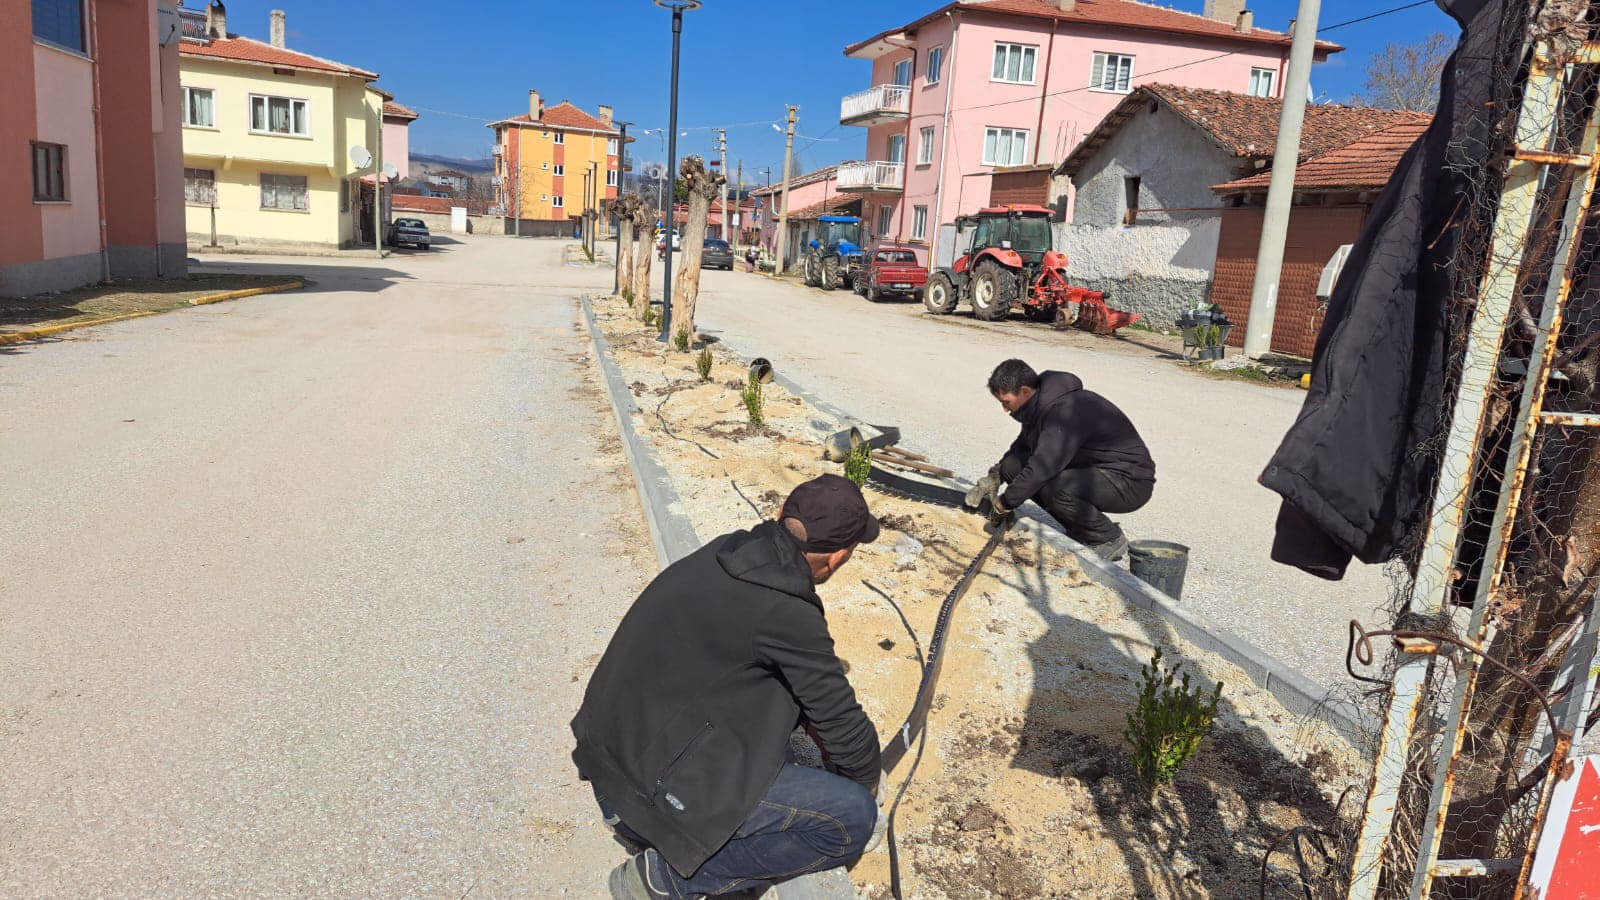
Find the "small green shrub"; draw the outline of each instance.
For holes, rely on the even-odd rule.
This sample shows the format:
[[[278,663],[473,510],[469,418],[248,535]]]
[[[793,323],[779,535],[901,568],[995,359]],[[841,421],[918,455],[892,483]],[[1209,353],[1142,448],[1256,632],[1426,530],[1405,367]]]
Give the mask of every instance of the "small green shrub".
[[[623,286],[621,293],[622,298],[630,305],[633,304],[635,296],[631,286]]]
[[[749,424],[755,428],[763,428],[765,424],[763,409],[762,385],[758,377],[752,373],[749,378],[746,386],[741,393],[741,398],[746,408]]]
[[[688,330],[677,330],[673,336],[673,346],[677,351],[686,353],[690,348],[690,338]]]
[[[864,442],[852,448],[844,464],[844,473],[847,478],[858,486],[863,486],[871,470],[871,448]]]
[[[1141,668],[1142,682],[1136,708],[1127,714],[1125,736],[1132,749],[1132,761],[1140,778],[1152,794],[1161,786],[1172,781],[1178,771],[1195,752],[1214,722],[1223,685],[1218,683],[1208,697],[1203,690],[1191,687],[1189,674],[1183,672],[1179,680],[1181,662],[1163,672],[1162,651],[1158,648],[1149,664]]]
[[[695,363],[696,370],[702,382],[709,382],[713,363],[713,358],[709,347],[703,347],[699,354],[697,355]]]
[[[657,324],[657,313],[655,307],[647,304],[642,314],[642,324],[647,328],[654,328]]]
[[[1220,326],[1208,324],[1196,326],[1195,337],[1196,344],[1204,348],[1213,348],[1221,345],[1221,337]]]

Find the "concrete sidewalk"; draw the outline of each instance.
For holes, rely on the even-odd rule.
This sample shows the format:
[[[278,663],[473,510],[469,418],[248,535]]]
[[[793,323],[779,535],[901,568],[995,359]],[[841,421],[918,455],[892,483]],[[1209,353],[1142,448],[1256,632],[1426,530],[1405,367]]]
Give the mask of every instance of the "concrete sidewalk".
[[[1325,687],[1344,686],[1343,658],[1349,618],[1380,621],[1373,611],[1387,602],[1388,584],[1378,568],[1356,566],[1344,582],[1328,583],[1272,562],[1269,557],[1278,497],[1254,481],[1301,406],[1303,391],[1194,375],[1142,348],[1074,332],[1061,333],[1019,319],[1002,326],[975,327],[965,310],[957,317],[927,316],[919,302],[871,303],[848,291],[824,292],[749,273],[706,272],[699,315],[702,332],[724,337],[746,355],[764,355],[802,387],[871,421],[899,425],[909,445],[930,453],[937,462],[974,478],[1000,457],[1018,430],[983,388],[991,368],[1006,357],[1022,357],[1039,369],[1068,369],[1127,411],[1151,449],[1159,470],[1156,495],[1146,509],[1122,518],[1131,537],[1178,541],[1193,548],[1183,604],[1277,655]]]

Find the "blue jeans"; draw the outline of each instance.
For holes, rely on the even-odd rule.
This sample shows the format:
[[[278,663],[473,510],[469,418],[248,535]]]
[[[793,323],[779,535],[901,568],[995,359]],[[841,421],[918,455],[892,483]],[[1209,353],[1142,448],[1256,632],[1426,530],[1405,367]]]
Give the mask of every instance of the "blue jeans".
[[[855,782],[819,769],[785,764],[769,789],[730,840],[687,879],[681,876],[657,854],[649,855],[651,884],[680,898],[722,894],[770,885],[796,876],[841,866],[859,856],[871,836],[879,810],[871,793]],[[625,841],[643,849],[649,843],[622,822],[602,797],[596,796],[605,820]]]

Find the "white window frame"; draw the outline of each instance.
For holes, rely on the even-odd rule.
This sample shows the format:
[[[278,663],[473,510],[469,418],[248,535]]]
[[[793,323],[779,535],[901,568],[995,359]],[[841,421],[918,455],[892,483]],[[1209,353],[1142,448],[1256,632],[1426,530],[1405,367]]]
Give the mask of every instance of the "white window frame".
[[[207,87],[189,86],[185,85],[181,87],[182,117],[182,127],[209,130],[217,130],[216,121],[216,104],[215,89]],[[191,95],[195,92],[203,92],[211,95],[210,109],[211,121],[207,123],[201,123],[190,121],[191,103]]]
[[[553,208],[561,209],[564,208],[564,195],[552,195],[551,201]]]
[[[608,138],[607,145],[607,156],[617,156],[619,147],[618,138]]]
[[[907,139],[903,133],[889,135],[886,150],[886,161],[894,163],[898,163],[903,165],[907,157]],[[898,145],[899,150],[898,157],[895,150]]]
[[[1270,98],[1275,96],[1277,73],[1275,69],[1260,67],[1252,67],[1249,86],[1247,94],[1251,96]],[[1266,93],[1260,93],[1257,89],[1258,83],[1263,77],[1266,83]]]
[[[1089,90],[1095,92],[1122,94],[1131,93],[1137,57],[1133,54],[1099,51],[1095,51],[1092,56]],[[1119,73],[1112,76],[1111,87],[1104,87],[1107,81],[1106,74],[1111,68],[1114,60],[1120,69],[1122,61],[1126,61],[1126,75]]]
[[[553,176],[564,176],[564,163],[554,163],[552,172]]]
[[[268,206],[263,202],[259,209],[267,211],[303,213],[309,213],[311,191],[308,176],[284,173],[262,172],[259,177],[258,188],[265,189],[267,178],[297,178],[304,183],[304,208],[296,207]]]
[[[1031,136],[1028,130],[1006,126],[987,126],[985,132],[981,164],[986,166],[1005,167],[1025,165]],[[1009,141],[1008,146],[1011,151],[1004,161],[996,155],[1002,136]],[[1020,135],[1020,151],[1016,142]]]
[[[944,57],[944,45],[939,45],[928,49],[925,67],[925,85],[931,85],[937,84],[941,81]]]
[[[215,206],[217,201],[215,169],[194,167],[184,167],[184,186],[185,204],[189,206],[197,206],[209,208]],[[203,197],[196,199],[190,197],[191,173],[206,173],[210,178],[209,200]]]
[[[1027,85],[1037,84],[1037,75],[1038,45],[996,41],[995,45],[991,75],[991,82]],[[1017,60],[1017,78],[1012,78],[1007,75],[1013,55]],[[1027,77],[1022,77],[1026,69]]]
[[[893,228],[893,219],[894,207],[890,205],[879,206],[878,231],[879,236],[887,236]]]
[[[247,110],[247,125],[249,133],[262,136],[312,139],[310,107],[309,99],[277,95],[250,93],[248,97]],[[290,102],[290,122],[293,126],[295,104],[300,104],[303,109],[304,132],[278,132],[270,129],[270,105],[272,100],[282,100]],[[263,102],[264,121],[269,125],[266,129],[256,129],[254,113],[257,99]]]
[[[553,143],[557,145],[565,145],[565,133],[560,131],[553,132]]]
[[[914,81],[915,73],[915,64],[914,57],[898,60],[891,65],[891,84],[908,88]],[[905,80],[901,82],[900,75],[902,69],[905,73]]]
[[[922,166],[931,165],[933,161],[933,152],[935,141],[935,126],[927,126],[920,129],[919,136],[918,160],[917,165]]]
[[[617,170],[613,169],[608,169],[606,173],[606,186],[611,187],[615,187],[619,185],[618,176],[619,174]]]
[[[30,142],[30,167],[32,178],[32,196],[35,204],[71,203],[71,198],[68,151],[67,145],[41,141]],[[39,165],[41,152],[43,150],[46,168],[41,182]],[[41,183],[45,186],[44,192],[40,191]]]
[[[913,223],[911,240],[926,241],[927,235],[928,205],[914,205],[913,210]]]

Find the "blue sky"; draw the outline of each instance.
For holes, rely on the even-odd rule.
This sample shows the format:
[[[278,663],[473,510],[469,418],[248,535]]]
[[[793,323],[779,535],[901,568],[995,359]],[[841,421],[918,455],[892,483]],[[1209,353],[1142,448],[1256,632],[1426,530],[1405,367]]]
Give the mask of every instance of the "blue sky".
[[[230,31],[265,40],[270,8],[286,10],[289,47],[382,73],[380,84],[423,115],[411,128],[412,152],[465,157],[486,157],[490,143],[487,120],[526,112],[526,90],[536,87],[549,105],[566,98],[588,110],[608,102],[638,130],[666,126],[670,67],[670,14],[646,0],[465,0],[449,4],[396,0],[379,3],[282,0],[231,0],[228,5]],[[869,63],[843,57],[843,45],[908,22],[941,5],[940,0],[809,0],[801,4],[751,0],[705,0],[705,6],[685,16],[679,121],[679,153],[711,153],[711,127],[728,126],[730,167],[742,157],[748,182],[762,183],[768,165],[781,174],[783,139],[769,124],[782,119],[786,102],[800,105],[797,146],[808,168],[862,155],[865,130],[837,125],[839,99],[866,86]],[[1367,60],[1389,42],[1416,40],[1436,30],[1455,34],[1454,23],[1430,4],[1326,33],[1348,49],[1313,71],[1313,87],[1319,98],[1342,101],[1360,87]],[[1405,5],[1412,0],[1323,0],[1322,26]],[[1282,30],[1295,13],[1296,0],[1251,0],[1258,26]],[[663,158],[656,137],[645,137],[633,147],[640,160]],[[1205,0],[1164,0],[1167,5],[1199,13]],[[187,0],[189,7],[204,7],[204,0]]]

